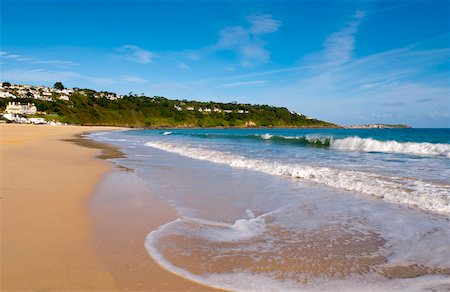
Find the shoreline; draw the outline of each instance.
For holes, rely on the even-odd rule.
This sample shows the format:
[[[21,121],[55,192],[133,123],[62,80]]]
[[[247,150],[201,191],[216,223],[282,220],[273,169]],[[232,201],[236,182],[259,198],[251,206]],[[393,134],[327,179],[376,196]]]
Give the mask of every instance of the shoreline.
[[[0,124],[0,131],[2,140],[1,155],[2,164],[1,175],[2,241],[1,290],[105,290],[109,291],[129,289],[146,290],[213,290],[209,287],[200,285],[175,275],[163,269],[148,255],[144,247],[144,240],[121,241],[121,236],[116,237],[114,242],[108,242],[108,249],[103,248],[99,234],[110,234],[117,230],[111,222],[103,222],[113,228],[101,229],[98,225],[98,218],[119,219],[114,212],[112,217],[101,217],[107,213],[105,209],[113,205],[120,209],[131,211],[124,202],[112,201],[109,193],[105,194],[108,202],[100,206],[103,210],[92,210],[92,201],[96,199],[102,183],[106,181],[106,186],[111,185],[110,177],[114,177],[118,174],[131,174],[131,170],[105,159],[125,157],[119,148],[112,145],[95,141],[85,137],[90,133],[102,130],[117,130],[121,128],[110,127],[63,126],[59,127],[11,124]],[[155,215],[148,221],[137,220],[120,230],[121,235],[130,233],[130,239],[139,234],[136,230],[147,233],[159,227],[163,220],[172,220],[176,214],[166,202],[151,194],[149,190],[140,188],[134,197],[146,198],[150,203],[142,214],[151,213]],[[119,247],[121,251],[127,250],[128,254],[118,253],[123,257],[117,257],[113,254],[104,252]],[[129,191],[129,185],[119,180],[119,185]],[[136,213],[130,212],[130,216],[135,217]],[[117,191],[121,188],[111,188]],[[126,260],[125,267],[122,260]]]
[[[114,168],[104,176],[88,203],[89,212],[93,221],[94,231],[94,244],[100,260],[113,278],[119,290],[173,291],[223,291],[198,283],[169,271],[160,266],[148,253],[144,245],[147,235],[161,226],[176,219],[177,215],[174,209],[164,200],[158,197],[149,190],[146,182],[139,178],[132,169],[120,166]]]
[[[172,206],[167,202],[153,193],[148,187],[148,183],[137,176],[135,170],[121,165],[109,159],[119,159],[127,157],[120,148],[111,144],[96,141],[88,137],[89,133],[82,133],[74,138],[64,140],[84,147],[100,149],[101,153],[95,158],[106,160],[113,166],[101,179],[87,202],[87,206],[94,230],[93,237],[93,243],[100,260],[113,278],[118,290],[185,291],[225,291],[193,281],[163,268],[149,255],[144,245],[147,235],[167,223],[177,219],[178,215]]]

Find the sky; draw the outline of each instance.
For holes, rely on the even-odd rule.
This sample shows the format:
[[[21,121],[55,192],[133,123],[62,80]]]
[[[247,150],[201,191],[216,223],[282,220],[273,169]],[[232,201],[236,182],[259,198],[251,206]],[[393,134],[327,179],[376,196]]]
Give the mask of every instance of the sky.
[[[450,127],[450,1],[443,0],[375,1],[366,0],[304,1],[213,1],[77,0],[18,1],[1,0],[0,80],[13,83],[51,86],[58,80],[66,86],[110,91],[122,94],[134,93],[180,99],[265,104],[286,107],[293,111],[342,125],[377,123],[405,123],[415,127]]]

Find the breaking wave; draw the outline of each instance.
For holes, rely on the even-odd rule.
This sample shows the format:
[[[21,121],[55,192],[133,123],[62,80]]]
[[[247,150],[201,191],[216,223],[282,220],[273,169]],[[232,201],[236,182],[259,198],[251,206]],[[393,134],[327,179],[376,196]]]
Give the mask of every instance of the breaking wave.
[[[223,152],[163,142],[148,142],[144,145],[151,147],[185,156],[190,158],[228,165],[232,167],[257,171],[273,175],[278,175],[304,179],[317,183],[344,190],[350,191],[354,191],[368,195],[375,196],[387,201],[399,203],[411,206],[415,206],[421,209],[435,212],[450,213],[450,185],[440,184],[408,178],[400,177],[390,177],[372,173],[357,171],[339,169],[327,167],[320,167],[297,164],[282,163],[275,161],[248,158]]]
[[[450,144],[436,144],[424,142],[420,143],[410,142],[384,141],[375,140],[371,138],[350,137],[348,138],[333,140],[330,146],[334,149],[343,150],[351,150],[371,152],[381,152],[400,153],[405,154],[443,156],[450,158]]]
[[[202,138],[211,138],[246,139],[260,141],[311,147],[327,148],[339,150],[350,151],[378,152],[389,153],[394,153],[425,156],[441,156],[450,158],[450,144],[418,142],[383,141],[370,138],[351,137],[343,138],[337,138],[329,136],[305,135],[307,136],[293,136],[275,135],[267,133],[259,135],[246,135],[199,133],[187,134],[187,135]]]

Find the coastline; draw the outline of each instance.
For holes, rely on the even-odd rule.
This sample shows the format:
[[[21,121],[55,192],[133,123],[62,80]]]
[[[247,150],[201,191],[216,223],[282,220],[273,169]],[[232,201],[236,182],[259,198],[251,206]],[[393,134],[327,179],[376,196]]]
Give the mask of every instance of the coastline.
[[[13,124],[1,124],[1,175],[2,241],[1,288],[6,291],[19,290],[105,290],[109,291],[129,289],[148,290],[213,290],[208,287],[189,281],[164,270],[148,255],[144,247],[145,234],[176,217],[175,212],[167,203],[154,195],[132,174],[132,170],[101,160],[124,157],[117,147],[84,138],[85,134],[97,131],[121,129],[112,127],[65,126],[59,127]],[[141,217],[136,216],[135,208],[124,201],[114,200],[114,194],[124,194],[119,191],[130,190],[127,183],[137,183],[131,196],[147,202],[140,210]],[[120,217],[108,212],[111,206],[128,214],[132,221],[127,221],[126,230],[116,228],[115,223]],[[128,234],[131,240],[123,241],[123,236],[109,237],[115,242],[108,242],[108,248],[102,247],[102,240],[107,236]],[[99,198],[106,200],[94,210],[92,202]],[[99,219],[107,219],[99,224]]]

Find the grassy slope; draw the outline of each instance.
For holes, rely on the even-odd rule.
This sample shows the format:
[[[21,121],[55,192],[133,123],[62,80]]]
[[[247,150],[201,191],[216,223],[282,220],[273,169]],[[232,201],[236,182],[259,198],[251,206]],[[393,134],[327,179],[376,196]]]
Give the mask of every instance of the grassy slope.
[[[35,100],[21,99],[20,102],[34,102],[39,111],[46,112],[46,119],[55,120],[71,124],[92,125],[126,126],[131,127],[243,127],[246,123],[251,121],[256,127],[333,127],[333,124],[313,119],[308,119],[304,116],[290,113],[288,109],[263,105],[245,105],[233,103],[226,104],[222,103],[185,101],[184,107],[189,106],[228,109],[236,111],[240,109],[248,112],[247,114],[229,113],[202,113],[197,110],[193,111],[178,111],[173,107],[181,102],[160,97],[152,98],[141,96],[130,96],[117,100],[111,100],[104,98],[95,98],[92,94],[84,95],[75,93],[70,96],[70,101],[57,100],[53,102]],[[4,108],[10,99],[0,99],[0,106]]]

